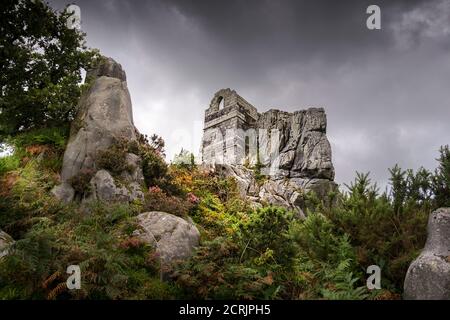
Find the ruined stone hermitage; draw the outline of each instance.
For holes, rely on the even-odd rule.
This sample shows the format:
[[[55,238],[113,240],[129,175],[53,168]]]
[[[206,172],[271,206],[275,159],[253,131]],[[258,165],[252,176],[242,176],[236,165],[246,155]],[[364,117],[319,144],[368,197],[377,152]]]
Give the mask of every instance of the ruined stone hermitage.
[[[326,116],[323,108],[311,108],[290,113],[274,109],[261,113],[251,104],[231,89],[222,89],[215,94],[205,113],[205,124],[201,150],[203,167],[225,177],[232,177],[236,180],[241,196],[246,199],[255,207],[274,205],[284,207],[294,211],[300,216],[304,216],[305,203],[304,196],[306,192],[313,191],[320,197],[324,198],[329,192],[337,188],[334,182],[334,170],[331,157],[331,148],[326,135]],[[134,172],[124,172],[120,174],[126,185],[118,185],[110,172],[98,166],[98,158],[100,150],[106,150],[113,144],[121,139],[129,142],[136,141],[139,133],[133,122],[131,101],[126,82],[126,75],[119,63],[105,57],[100,64],[88,72],[91,82],[89,89],[81,97],[76,118],[72,126],[71,133],[64,157],[61,175],[61,184],[51,190],[56,197],[66,202],[76,201],[87,202],[97,199],[105,201],[122,201],[129,202],[143,198],[145,185],[142,170],[142,160],[139,155],[131,153],[126,154],[126,160]],[[82,194],[77,194],[72,185],[73,178],[81,175],[86,171],[90,171],[93,175],[89,182],[91,188]]]
[[[228,88],[219,90],[212,99],[210,105],[205,112],[204,132],[201,147],[202,163],[226,175],[236,177],[241,193],[256,203],[262,203],[266,202],[283,206],[294,209],[302,215],[300,194],[313,189],[320,196],[325,196],[327,192],[335,189],[334,176],[334,168],[332,162],[331,147],[326,135],[327,120],[324,108],[311,108],[296,111],[291,113],[274,109],[261,113],[235,91]],[[268,178],[262,185],[255,182],[254,168]]]

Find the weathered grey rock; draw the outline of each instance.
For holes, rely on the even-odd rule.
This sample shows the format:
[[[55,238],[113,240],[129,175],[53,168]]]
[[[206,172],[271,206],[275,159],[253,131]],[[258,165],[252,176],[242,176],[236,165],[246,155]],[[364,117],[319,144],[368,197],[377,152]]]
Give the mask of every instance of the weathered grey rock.
[[[264,143],[260,144],[263,149],[272,150],[271,141],[270,137],[274,128],[279,134],[279,174],[274,178],[291,177],[299,177],[318,178],[334,180],[334,170],[331,159],[331,147],[326,135],[326,116],[323,108],[309,108],[309,109],[292,113],[276,110],[270,110],[259,115],[257,126],[259,128],[264,129],[268,132],[269,138],[264,139]],[[263,164],[267,165],[271,164],[266,158]],[[269,154],[266,150],[265,154]]]
[[[97,67],[87,71],[86,77],[88,80],[98,78],[102,76],[108,76],[106,77],[116,78],[122,81],[126,81],[126,75],[120,64],[119,64],[111,58],[103,57]]]
[[[425,247],[417,259],[412,262],[408,269],[404,284],[404,299],[413,300],[450,300],[450,208],[442,208],[435,211],[430,215],[428,223],[428,236]]]
[[[54,187],[51,191],[51,192],[54,196],[62,201],[62,202],[67,203],[71,202],[74,198],[75,194],[74,190],[70,184],[66,182],[63,182],[63,183]]]
[[[10,248],[13,243],[14,245],[14,241],[11,236],[10,236],[6,233],[4,231],[0,230],[0,259],[5,256],[9,254]]]
[[[131,172],[129,171],[125,171],[121,173],[121,178],[125,181],[126,181],[130,183],[136,183],[140,185],[144,185],[144,177],[142,167],[142,161],[140,157],[138,155],[130,153],[127,153],[125,161],[126,161],[127,165],[133,168]]]
[[[333,181],[327,179],[307,178],[290,178],[290,182],[298,187],[303,190],[304,193],[307,193],[311,191],[315,193],[319,198],[324,198],[331,192],[336,192],[338,189],[338,185]]]
[[[102,170],[97,171],[93,178],[90,180],[91,191],[88,195],[84,200],[85,202],[93,199],[100,200],[106,202],[112,202],[117,201],[130,202],[137,199],[144,201],[144,195],[139,184],[135,182],[125,182],[125,184],[121,184],[115,181],[111,174],[107,171],[102,169]]]
[[[72,177],[76,176],[83,172],[97,172],[96,160],[100,151],[106,150],[115,142],[120,140],[131,141],[136,141],[138,137],[138,132],[133,123],[131,100],[127,87],[125,73],[120,65],[110,58],[104,58],[96,68],[88,72],[91,86],[82,96],[79,103],[77,115],[72,124],[71,132],[68,144],[65,151],[61,175],[62,185],[55,187],[52,191],[56,197],[66,202],[71,201],[74,197],[70,184]],[[128,153],[126,161],[137,168],[131,173],[124,171],[121,175],[133,191],[134,196],[128,196],[124,188],[112,186],[111,179],[103,172],[94,178],[92,183],[95,187],[93,196],[84,195],[85,199],[97,198],[114,200],[110,197],[118,196],[116,200],[131,199],[141,195],[135,186],[143,184],[143,176],[139,156]]]
[[[138,223],[143,228],[135,233],[139,238],[148,243],[156,246],[156,252],[159,253],[161,261],[166,264],[172,263],[189,258],[192,254],[194,249],[199,243],[200,233],[194,224],[174,215],[163,212],[146,212],[137,216]]]
[[[81,98],[79,109],[79,113],[73,124],[71,135],[64,156],[61,177],[65,182],[83,170],[91,170],[95,169],[95,160],[99,151],[108,149],[114,141],[121,139],[130,140],[128,141],[136,140],[136,131],[133,122],[130,97],[125,83],[115,78],[111,78],[102,76],[96,80],[86,95]]]
[[[298,218],[304,218],[305,215],[300,205],[301,205],[303,197],[302,196],[302,191],[299,186],[292,183],[288,178],[284,180],[268,180],[261,186],[259,194],[259,201],[263,203],[270,204],[283,207],[293,211],[297,214]]]
[[[222,164],[224,165],[216,164],[214,167],[215,172],[222,176],[227,177],[231,177],[235,179],[240,193],[242,197],[249,196],[256,196],[259,192],[259,188],[256,181],[252,170],[248,169],[243,166],[237,166]]]

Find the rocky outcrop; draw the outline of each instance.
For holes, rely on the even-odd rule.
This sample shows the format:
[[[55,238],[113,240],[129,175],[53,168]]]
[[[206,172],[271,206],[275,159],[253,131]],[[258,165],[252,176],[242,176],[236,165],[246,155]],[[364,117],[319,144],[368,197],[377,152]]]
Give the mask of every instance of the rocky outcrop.
[[[193,252],[194,248],[199,244],[200,233],[194,224],[174,215],[163,212],[154,212],[143,213],[137,216],[138,223],[142,228],[142,230],[137,230],[135,233],[140,239],[156,247],[156,251],[159,255],[161,260],[164,264],[169,264],[189,258]]]
[[[404,299],[423,300],[450,300],[450,208],[441,208],[432,213],[429,218],[428,225],[428,236],[425,247],[417,259],[412,262],[408,269],[404,284]]]
[[[8,254],[10,250],[11,245],[15,242],[14,241],[11,236],[10,236],[6,233],[4,231],[0,230],[0,259]]]
[[[254,172],[251,170],[243,166],[239,166],[223,164],[216,164],[214,165],[204,166],[211,172],[213,172],[223,177],[231,177],[235,179],[239,192],[242,197],[249,196],[256,196],[259,191],[259,187],[255,179]]]
[[[276,178],[286,177],[291,178],[318,178],[332,180],[334,179],[334,169],[331,159],[331,147],[326,135],[326,116],[323,108],[312,108],[291,113],[276,110],[270,110],[259,115],[256,128],[263,129],[267,132],[268,138],[259,141],[260,154],[270,154],[273,149],[271,135],[274,130],[280,136],[277,140],[279,157],[278,172],[275,174]],[[266,157],[261,160],[263,166],[271,166],[270,158]]]
[[[114,201],[130,202],[136,199],[143,199],[144,195],[141,189],[142,189],[141,185],[136,182],[132,181],[126,184],[122,184],[114,179],[108,171],[102,169],[96,172],[96,173],[90,182],[90,187],[91,192],[82,201],[89,201],[93,199],[100,200],[107,202]]]
[[[139,166],[135,165],[136,171],[129,174],[125,172],[121,175],[128,175],[129,188],[116,188],[111,176],[106,172],[96,172],[101,168],[97,168],[96,159],[100,151],[108,149],[114,142],[119,140],[132,141],[137,140],[138,132],[133,123],[132,108],[130,96],[127,86],[125,73],[120,65],[110,58],[105,58],[93,69],[87,72],[87,78],[91,87],[82,95],[78,106],[77,115],[72,124],[70,138],[64,156],[61,177],[62,183],[53,190],[53,194],[58,198],[66,202],[73,200],[75,193],[71,185],[71,179],[83,172],[92,171],[96,173],[91,182],[93,198],[100,198],[106,200],[132,200],[142,194],[134,191],[142,182],[142,171]],[[138,163],[137,155],[129,154],[127,160]]]
[[[242,197],[247,199],[256,208],[270,204],[286,208],[295,212],[299,218],[304,218],[306,206],[304,199],[304,195],[309,192],[313,192],[320,198],[325,198],[329,192],[337,190],[337,185],[332,181],[326,179],[310,178],[291,178],[273,179],[267,178],[260,182],[256,181],[254,171],[243,166],[235,165],[216,164],[203,167],[209,171],[224,177],[232,177],[236,181],[239,192]]]
[[[213,170],[222,176],[234,178],[237,182],[241,195],[248,198],[255,206],[268,203],[288,208],[297,212],[300,217],[304,216],[304,201],[303,196],[306,192],[313,191],[323,198],[328,192],[336,190],[337,186],[334,182],[334,168],[332,162],[331,147],[326,135],[327,119],[323,108],[311,108],[291,113],[273,109],[263,113],[258,113],[257,109],[239,95],[234,90],[222,89],[215,94],[209,107],[205,112],[205,124],[202,145],[202,162],[208,170]],[[256,182],[254,171],[248,168],[258,166],[260,173],[267,178]],[[224,108],[219,108],[222,101]]]

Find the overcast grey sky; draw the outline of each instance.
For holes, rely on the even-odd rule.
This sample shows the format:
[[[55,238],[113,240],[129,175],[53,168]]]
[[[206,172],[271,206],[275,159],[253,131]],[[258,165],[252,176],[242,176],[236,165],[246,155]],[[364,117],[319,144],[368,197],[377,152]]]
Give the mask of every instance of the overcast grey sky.
[[[439,146],[450,143],[450,0],[359,1],[294,1],[273,0],[173,1],[161,0],[135,1],[112,0],[80,1],[52,0],[51,5],[58,10],[72,2],[81,8],[82,29],[87,33],[88,45],[117,60],[126,70],[136,126],[143,133],[157,133],[166,140],[168,160],[183,147],[198,153],[201,138],[204,112],[215,92],[222,88],[232,88],[261,111],[273,108],[292,111],[312,106],[325,107],[328,119],[328,137],[331,143],[337,183],[348,183],[353,179],[355,171],[371,172],[372,179],[384,185],[388,178],[388,168],[397,163],[406,168],[435,168]],[[381,6],[382,30],[367,30],[366,25],[366,9],[371,3]]]

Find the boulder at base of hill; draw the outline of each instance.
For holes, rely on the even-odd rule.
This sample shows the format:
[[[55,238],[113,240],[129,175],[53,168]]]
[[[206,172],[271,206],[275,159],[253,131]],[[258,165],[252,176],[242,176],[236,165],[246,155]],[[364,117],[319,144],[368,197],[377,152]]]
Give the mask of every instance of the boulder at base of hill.
[[[167,264],[189,258],[192,254],[194,249],[199,243],[200,233],[194,224],[174,215],[163,212],[154,211],[143,213],[137,216],[138,222],[142,229],[136,231],[136,235],[145,242],[156,246],[156,251],[159,255],[162,262]]]

